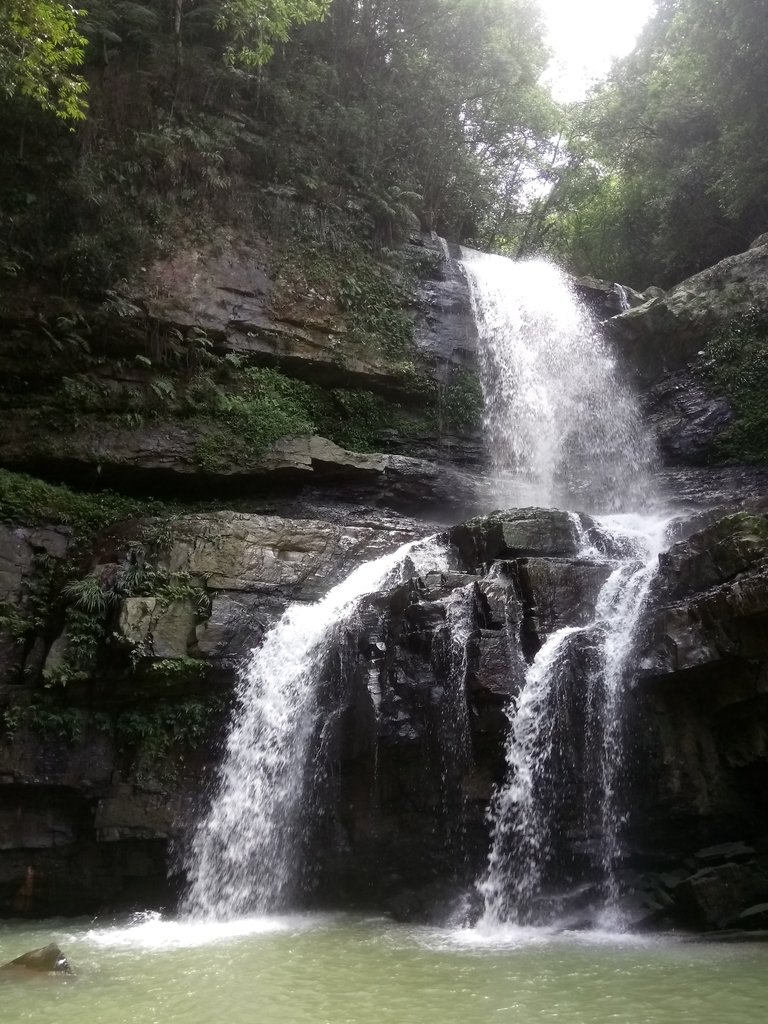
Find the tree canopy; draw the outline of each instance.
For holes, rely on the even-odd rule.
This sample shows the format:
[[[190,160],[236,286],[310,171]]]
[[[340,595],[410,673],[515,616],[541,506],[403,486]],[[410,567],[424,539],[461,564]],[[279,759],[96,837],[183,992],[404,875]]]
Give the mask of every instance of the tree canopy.
[[[61,280],[109,278],[183,225],[250,217],[279,221],[281,196],[313,208],[326,225],[352,217],[374,245],[388,245],[419,224],[453,238],[517,255],[547,251],[573,269],[643,286],[653,280],[666,285],[744,246],[768,226],[768,94],[763,86],[768,57],[767,0],[662,0],[634,50],[584,103],[561,109],[539,82],[548,57],[537,0],[83,0],[84,11],[54,0],[7,0],[0,11],[0,135],[3,185],[0,190],[0,264],[56,267]],[[52,115],[77,128],[62,132]]]
[[[574,265],[597,274],[622,278],[641,286],[656,278],[666,285],[748,245],[754,236],[768,228],[768,137],[764,128],[768,114],[765,68],[768,64],[768,8],[764,0],[662,0],[633,53],[616,65],[610,78],[573,116],[569,157],[547,227],[545,242]]]

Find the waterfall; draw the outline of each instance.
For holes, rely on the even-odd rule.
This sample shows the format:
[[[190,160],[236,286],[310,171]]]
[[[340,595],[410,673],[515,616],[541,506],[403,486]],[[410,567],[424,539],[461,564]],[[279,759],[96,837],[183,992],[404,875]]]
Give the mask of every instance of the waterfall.
[[[581,829],[595,837],[589,848],[592,875],[598,877],[606,913],[614,915],[619,893],[617,874],[622,854],[625,699],[632,676],[632,655],[638,624],[664,541],[664,521],[637,513],[654,501],[650,484],[655,448],[643,425],[637,401],[618,376],[616,366],[598,327],[561,270],[543,261],[516,262],[465,250],[463,255],[478,331],[486,431],[496,505],[535,504],[585,508],[594,513],[632,513],[599,519],[590,532],[573,516],[584,560],[610,561],[591,624],[565,627],[547,638],[527,670],[522,690],[509,709],[505,783],[496,791],[491,807],[492,843],[485,873],[478,886],[484,900],[484,923],[533,923],[553,915],[544,900],[569,854],[566,828]]]
[[[491,807],[492,841],[486,872],[478,886],[484,901],[484,924],[537,923],[549,915],[541,900],[555,855],[555,833],[562,820],[563,805],[574,798],[572,793],[558,796],[558,788],[565,786],[562,764],[572,769],[576,760],[582,760],[585,777],[581,786],[582,822],[595,822],[597,836],[591,870],[602,886],[603,920],[619,926],[617,868],[621,858],[621,831],[626,812],[621,800],[620,776],[624,763],[623,736],[623,698],[631,678],[631,658],[639,620],[665,541],[667,520],[635,516],[597,519],[599,533],[622,556],[611,561],[611,572],[598,595],[594,621],[587,626],[562,628],[547,639],[528,668],[521,693],[510,709],[510,727],[506,749],[507,777],[496,793]],[[574,702],[579,706],[584,719],[581,737],[570,719]],[[594,557],[595,549],[585,537],[582,557]],[[557,750],[565,742],[569,750]],[[584,749],[577,755],[580,741]]]
[[[614,289],[618,297],[621,312],[627,312],[631,307],[631,303],[629,297],[629,293],[626,287],[619,283],[614,283]]]
[[[362,565],[316,604],[292,604],[250,659],[241,676],[227,742],[210,809],[194,833],[187,865],[189,888],[184,907],[190,916],[224,919],[249,912],[262,913],[284,908],[295,894],[301,870],[302,847],[310,808],[306,808],[313,738],[321,710],[316,699],[326,660],[334,646],[338,629],[348,620],[363,597],[396,582],[409,562],[417,574],[442,565],[445,552],[433,539],[407,544],[391,554]]]
[[[462,253],[478,329],[481,376],[485,401],[485,429],[493,476],[495,506],[532,505],[575,507],[601,512],[636,510],[648,499],[647,477],[653,460],[653,447],[642,427],[638,406],[630,390],[618,378],[615,363],[587,309],[578,301],[566,275],[553,265],[539,260],[520,262],[466,250]]]
[[[625,719],[623,703],[624,688],[631,675],[631,662],[640,616],[658,565],[658,556],[664,549],[667,538],[668,519],[651,518],[623,521],[606,517],[600,524],[618,544],[629,542],[632,553],[609,577],[598,598],[595,617],[601,632],[598,661],[593,672],[588,700],[596,715],[594,731],[599,744],[600,760],[598,778],[600,803],[599,826],[599,850],[604,902],[603,920],[617,925],[621,923],[617,908],[619,892],[616,870],[621,858],[621,830],[626,816],[621,797],[621,774],[625,760],[622,735]]]

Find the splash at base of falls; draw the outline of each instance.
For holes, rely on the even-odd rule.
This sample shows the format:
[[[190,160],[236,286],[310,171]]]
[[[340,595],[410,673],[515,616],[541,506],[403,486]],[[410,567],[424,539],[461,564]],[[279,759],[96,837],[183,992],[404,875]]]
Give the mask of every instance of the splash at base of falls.
[[[574,733],[574,700],[583,721],[581,822],[598,833],[591,871],[601,882],[602,923],[621,929],[617,872],[622,856],[621,832],[624,819],[620,781],[625,758],[623,747],[624,697],[632,678],[631,659],[639,620],[665,543],[667,522],[657,518],[641,519],[635,516],[597,519],[603,541],[622,557],[613,560],[612,569],[599,595],[594,620],[588,626],[566,627],[549,636],[529,667],[522,690],[510,710],[510,729],[506,748],[507,782],[497,790],[491,807],[492,841],[486,872],[478,886],[484,905],[481,926],[496,926],[511,923],[526,925],[546,921],[549,912],[542,897],[551,876],[563,806],[558,790],[565,782],[557,767],[572,766],[578,741]],[[581,556],[594,559],[597,552],[585,535]]]
[[[196,829],[187,859],[189,886],[183,909],[191,917],[223,920],[249,913],[269,913],[289,907],[301,876],[301,861],[310,809],[305,806],[310,792],[311,750],[320,711],[317,696],[326,661],[336,645],[338,634],[363,597],[398,581],[407,565],[418,575],[443,565],[446,552],[433,538],[408,544],[391,554],[362,565],[321,600],[311,605],[293,604],[253,654],[241,677],[224,755],[210,809]]]

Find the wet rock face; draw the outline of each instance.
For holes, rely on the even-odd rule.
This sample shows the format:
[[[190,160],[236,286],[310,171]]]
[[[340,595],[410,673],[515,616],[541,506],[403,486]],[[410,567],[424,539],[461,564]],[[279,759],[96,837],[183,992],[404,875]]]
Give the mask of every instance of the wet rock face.
[[[196,814],[203,788],[216,763],[230,696],[243,658],[293,601],[315,601],[359,565],[424,534],[424,525],[396,515],[341,507],[306,507],[289,516],[218,513],[178,517],[170,523],[127,523],[97,539],[92,554],[79,550],[77,569],[84,577],[93,566],[102,580],[116,580],[131,564],[143,536],[163,532],[163,548],[151,556],[151,571],[172,588],[110,601],[107,619],[85,615],[77,628],[65,620],[67,606],[41,585],[70,548],[68,531],[0,528],[0,577],[4,650],[9,652],[0,681],[0,915],[88,914],[107,904],[127,908],[168,903],[174,897],[174,882],[168,883],[169,852]],[[90,624],[97,626],[99,654],[82,679],[47,687],[41,672],[66,663],[77,643],[88,642]]]
[[[546,555],[553,556],[575,556],[580,547],[578,521],[568,513],[555,510],[534,508],[512,510],[479,517],[455,527],[449,533],[450,542],[457,548],[463,564],[472,567],[506,557]]]
[[[768,244],[763,236],[746,252],[732,256],[688,279],[666,293],[612,319],[605,325],[610,337],[614,339],[622,356],[633,368],[639,380],[647,384],[658,381],[667,373],[677,371],[694,358],[715,329],[755,309],[768,309]]]
[[[580,556],[584,534],[601,541],[596,523],[553,510],[521,509],[478,518],[452,528],[450,566],[370,596],[335,635],[319,685],[322,708],[313,763],[316,817],[308,817],[306,899],[324,905],[363,905],[405,916],[437,917],[483,870],[489,842],[486,812],[494,787],[504,779],[510,704],[524,684],[526,668],[549,635],[566,626],[587,627],[617,552]],[[230,693],[242,658],[293,600],[314,601],[357,566],[423,533],[423,526],[398,516],[335,507],[295,515],[201,514],[178,517],[163,540],[163,571],[206,590],[209,602],[147,594],[125,597],[114,607],[109,636],[132,642],[136,669],[105,654],[88,683],[67,688],[57,709],[82,716],[80,732],[42,735],[25,726],[0,740],[0,910],[4,914],[84,913],[103,905],[144,906],[173,902],[175,850],[199,810],[202,791],[216,764],[226,706],[191,748],[172,729],[167,749],[157,755],[157,733],[109,731],[99,717],[127,709],[129,715],[190,697]],[[628,884],[654,921],[669,920],[696,928],[757,927],[765,911],[765,796],[768,786],[768,519],[756,512],[717,518],[674,545],[662,559],[637,636],[638,681],[628,697],[628,821],[624,837]],[[585,694],[595,642],[591,630],[576,633],[558,694],[557,793],[561,827],[554,846],[564,877],[587,877],[597,824],[583,816],[579,802],[591,755],[585,737]],[[5,593],[23,604],[25,573],[35,575],[29,545],[65,552],[66,534],[8,533],[2,547]],[[50,627],[38,644],[28,645],[2,698],[28,702],[38,697],[24,661],[41,669],[61,635]],[[98,544],[92,560],[111,579],[137,529],[128,524]],[[152,665],[186,667],[191,660],[202,673],[154,682]]]
[[[668,375],[646,392],[644,400],[644,410],[646,421],[655,432],[658,439],[659,449],[666,462],[673,465],[696,465],[707,461],[713,443],[717,437],[733,420],[733,412],[729,401],[722,396],[714,395],[707,388],[700,375],[691,367]]]
[[[633,838],[639,856],[673,872],[673,884],[661,883],[667,912],[678,922],[694,928],[755,927],[760,914],[739,918],[766,899],[765,793],[768,781],[768,521],[764,515],[738,514],[721,519],[672,547],[662,560],[647,612],[638,656],[641,676],[636,692],[636,731],[642,738],[635,769],[637,797]]]
[[[446,424],[440,406],[444,386],[476,386],[476,333],[470,308],[468,285],[457,262],[447,257],[438,238],[427,235],[405,244],[381,272],[393,281],[392,311],[403,323],[402,351],[392,352],[390,335],[382,329],[361,334],[339,301],[340,277],[348,272],[330,256],[327,286],[310,287],[297,264],[282,276],[279,256],[270,238],[223,235],[200,247],[186,247],[146,268],[106,304],[76,310],[95,355],[72,363],[50,357],[50,344],[22,297],[9,297],[8,340],[0,360],[12,397],[0,429],[0,462],[8,468],[81,486],[193,497],[214,486],[218,494],[306,494],[309,487],[343,495],[343,500],[398,509],[442,509],[453,520],[476,509],[475,483],[463,467],[481,465],[486,456],[477,429],[470,422]],[[286,435],[244,447],[213,395],[250,400],[243,374],[276,369],[288,390],[311,384],[316,392],[300,416],[286,396]],[[350,405],[370,410],[375,438],[361,442],[349,422],[362,423],[363,414],[352,411]],[[347,450],[321,434],[327,433],[351,447],[377,445],[380,454]],[[50,322],[72,309],[58,310],[51,299]],[[209,398],[192,394],[199,383]]]

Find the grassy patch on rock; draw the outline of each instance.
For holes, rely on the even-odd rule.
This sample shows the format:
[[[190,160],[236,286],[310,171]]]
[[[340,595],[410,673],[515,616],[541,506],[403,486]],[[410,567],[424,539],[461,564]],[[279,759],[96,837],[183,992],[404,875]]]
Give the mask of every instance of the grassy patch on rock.
[[[10,525],[22,524],[26,525],[53,524],[70,526],[76,535],[88,535],[121,520],[145,516],[160,515],[169,511],[168,505],[152,499],[135,499],[109,491],[90,493],[78,492],[61,485],[51,484],[31,476],[0,469],[0,520]]]

